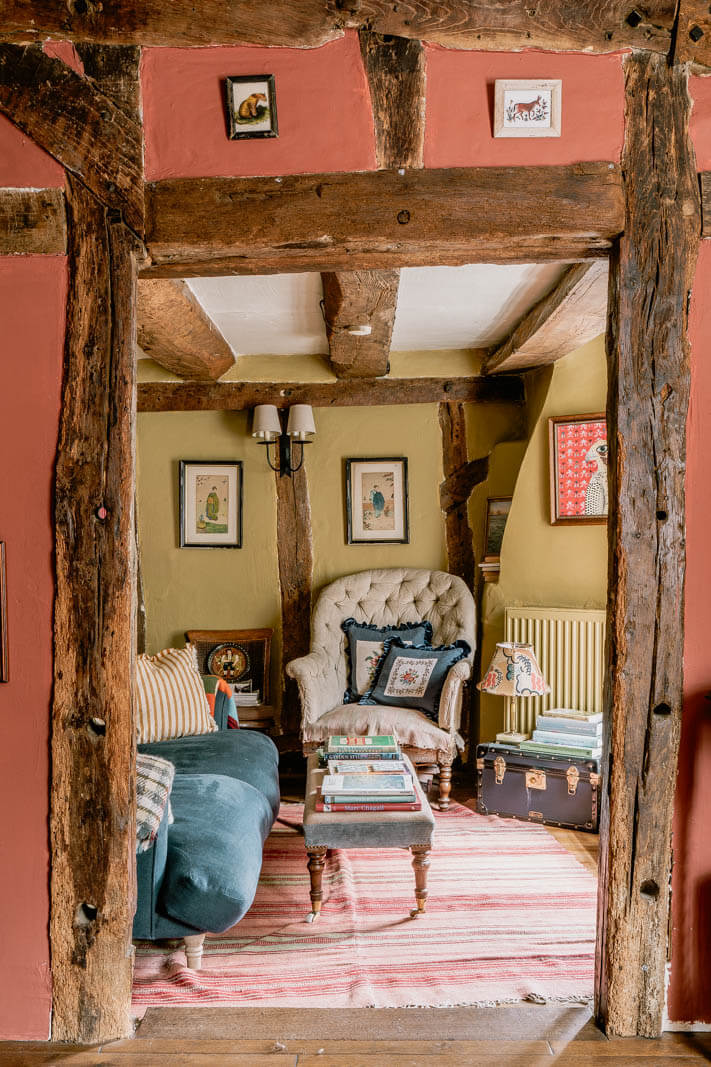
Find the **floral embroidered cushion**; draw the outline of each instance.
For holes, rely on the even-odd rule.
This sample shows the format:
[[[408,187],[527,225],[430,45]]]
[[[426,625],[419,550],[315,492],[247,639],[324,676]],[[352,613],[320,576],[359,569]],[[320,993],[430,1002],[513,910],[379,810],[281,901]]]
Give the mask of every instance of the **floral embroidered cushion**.
[[[373,684],[360,701],[361,704],[380,704],[420,710],[437,723],[441,692],[449,669],[457,662],[470,654],[471,648],[466,641],[458,640],[455,644],[435,647],[424,645],[407,645],[399,637],[386,640],[384,649]]]
[[[341,625],[346,635],[346,646],[348,654],[349,668],[348,685],[344,702],[356,702],[366,693],[373,683],[380,659],[384,653],[384,641],[396,637],[406,644],[430,645],[432,637],[432,624],[426,620],[386,627],[381,627],[371,624],[357,622],[354,618],[347,618]]]

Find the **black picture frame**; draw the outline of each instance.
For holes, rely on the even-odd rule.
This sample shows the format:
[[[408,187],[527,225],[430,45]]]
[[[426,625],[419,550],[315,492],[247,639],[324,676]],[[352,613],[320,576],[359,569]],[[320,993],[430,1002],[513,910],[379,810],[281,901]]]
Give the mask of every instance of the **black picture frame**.
[[[229,76],[225,78],[225,92],[227,115],[227,130],[229,139],[278,138],[278,126],[275,81],[274,75],[259,74],[255,75]],[[267,120],[260,113],[264,106],[256,97],[266,97],[268,116],[268,128],[262,124]],[[245,95],[246,89],[252,87],[252,92]],[[244,117],[240,117],[240,111],[244,111]]]
[[[373,544],[409,544],[409,518],[408,461],[406,457],[352,457],[345,460],[346,537],[348,545]],[[379,475],[387,477],[392,474],[392,537],[387,534],[391,532],[387,527],[388,493],[383,500],[381,515],[385,520],[385,524],[378,527],[373,526],[376,516],[371,516],[366,508],[364,495],[367,487],[366,479],[372,480]],[[383,498],[382,485],[373,485],[371,493],[377,491]],[[376,501],[371,497],[371,502],[376,507]]]
[[[212,461],[190,460],[179,460],[179,544],[181,548],[241,548],[243,541],[243,462],[238,460],[218,460]],[[198,508],[203,489],[198,482],[198,478],[215,479],[215,484],[209,489],[208,498],[217,490],[218,502],[218,512],[214,517],[207,513],[207,498],[205,511],[198,515]],[[226,522],[216,522],[221,517],[219,499],[219,479],[229,478],[222,486],[227,490],[225,514]],[[200,528],[202,518],[205,523],[204,528]]]

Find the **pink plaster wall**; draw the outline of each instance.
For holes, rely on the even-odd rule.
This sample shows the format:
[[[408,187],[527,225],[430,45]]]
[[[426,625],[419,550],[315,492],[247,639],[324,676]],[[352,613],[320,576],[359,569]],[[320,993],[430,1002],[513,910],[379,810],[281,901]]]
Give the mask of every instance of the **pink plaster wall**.
[[[375,152],[369,93],[360,56],[357,34],[350,32],[341,39],[316,49],[293,49],[247,47],[192,49],[148,48],[143,54],[141,75],[145,122],[145,176],[150,180],[181,176],[238,176],[366,170],[375,168]],[[275,74],[279,137],[232,141],[227,138],[223,81],[226,76],[247,74]]]
[[[495,53],[459,51],[428,45],[426,52],[426,110],[425,167],[541,165],[559,165],[592,160],[616,160],[620,157],[624,132],[622,56],[618,54],[607,56],[587,56],[539,52]],[[515,78],[562,78],[562,130],[559,138],[494,138],[492,133],[494,80]]]
[[[711,241],[702,241],[691,303],[692,385],[687,431],[686,521],[687,547],[684,666],[684,704],[673,840],[675,862],[672,883],[672,968],[668,1010],[671,1020],[711,1023],[711,984],[708,979],[711,962],[711,850],[709,846],[709,828],[711,824],[711,701],[705,698],[711,691],[711,655],[709,647],[709,613],[711,609],[711,553],[708,548],[711,525],[711,495],[709,491],[709,464],[711,457],[711,360],[707,357],[711,338],[711,304],[706,297],[711,287]]]
[[[695,147],[697,160],[697,167],[699,171],[711,169],[711,77],[703,77],[698,76],[690,78],[690,92],[693,102],[693,107],[690,128]]]
[[[32,187],[37,188],[60,187],[64,185],[64,172],[62,167],[50,156],[26,137],[4,116],[0,114],[0,188]]]
[[[51,513],[60,395],[67,274],[65,257],[0,257],[0,539],[6,543],[10,682],[0,684],[0,954],[0,1039],[47,1039],[49,1032],[51,997],[48,936],[48,745],[52,675],[53,537]]]

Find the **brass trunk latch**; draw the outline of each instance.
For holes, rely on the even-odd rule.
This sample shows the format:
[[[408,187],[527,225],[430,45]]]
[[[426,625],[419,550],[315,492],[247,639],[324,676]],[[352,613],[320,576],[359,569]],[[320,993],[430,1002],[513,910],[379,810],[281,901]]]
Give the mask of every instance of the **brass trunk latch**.
[[[547,786],[546,775],[546,771],[539,769],[531,769],[526,771],[525,776],[526,789],[531,789],[546,790]]]
[[[495,784],[502,784],[503,782],[506,770],[506,762],[503,757],[499,756],[494,759]]]
[[[567,770],[566,775],[568,786],[568,794],[574,796],[576,793],[580,775],[577,767],[571,766]]]

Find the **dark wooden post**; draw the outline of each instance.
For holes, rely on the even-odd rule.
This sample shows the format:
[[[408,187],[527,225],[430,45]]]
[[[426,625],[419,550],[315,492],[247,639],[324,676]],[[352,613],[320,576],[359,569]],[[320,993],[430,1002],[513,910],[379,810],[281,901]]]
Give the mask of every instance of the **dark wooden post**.
[[[67,217],[70,277],[67,313],[63,399],[56,472],[56,590],[54,632],[54,693],[52,722],[51,891],[50,927],[53,981],[53,1040],[94,1043],[131,1034],[130,1005],[132,970],[131,924],[135,905],[134,865],[135,757],[132,704],[135,632],[134,468],[136,240],[117,214],[99,203],[80,181],[67,174]]]
[[[687,314],[700,230],[699,197],[694,155],[688,133],[689,104],[686,68],[668,65],[665,57],[638,52],[626,59],[626,129],[623,166],[626,207],[625,231],[611,264],[609,331],[610,551],[608,605],[610,658],[606,694],[609,766],[608,787],[603,796],[598,922],[597,1016],[610,1034],[655,1036],[661,1033],[671,860],[671,826],[681,716],[683,637],[685,428],[690,380]]]
[[[281,726],[284,737],[281,746],[289,752],[300,749],[299,735],[301,712],[297,686],[294,680],[284,677],[283,666],[291,660],[307,653],[310,645],[310,627],[313,565],[310,505],[306,472],[303,466],[290,477],[276,475],[277,509],[277,541],[278,565],[281,595],[282,643],[282,693]],[[306,453],[305,462],[310,458]]]

